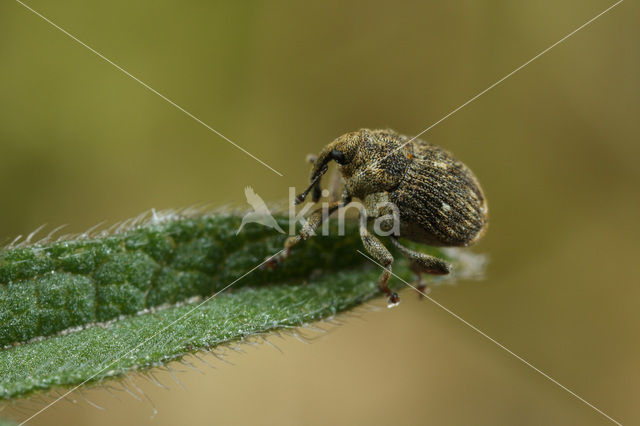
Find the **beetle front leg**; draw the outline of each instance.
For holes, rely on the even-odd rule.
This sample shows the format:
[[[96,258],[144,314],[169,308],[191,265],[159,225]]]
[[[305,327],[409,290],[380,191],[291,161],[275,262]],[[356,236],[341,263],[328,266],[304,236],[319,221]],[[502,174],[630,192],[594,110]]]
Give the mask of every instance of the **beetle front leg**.
[[[379,239],[368,231],[365,220],[361,220],[360,227],[360,234],[364,247],[369,254],[384,267],[384,269],[378,280],[378,288],[388,296],[388,306],[391,307],[399,304],[399,296],[388,287],[388,282],[391,275],[391,266],[394,259],[390,252],[382,243]]]
[[[269,260],[263,265],[268,268],[273,268],[289,256],[293,247],[302,241],[307,239],[314,234],[326,218],[327,218],[338,209],[346,205],[347,200],[343,200],[330,203],[325,211],[323,207],[321,207],[313,211],[308,217],[302,229],[297,235],[286,238],[284,246],[284,250],[277,255],[267,259]]]

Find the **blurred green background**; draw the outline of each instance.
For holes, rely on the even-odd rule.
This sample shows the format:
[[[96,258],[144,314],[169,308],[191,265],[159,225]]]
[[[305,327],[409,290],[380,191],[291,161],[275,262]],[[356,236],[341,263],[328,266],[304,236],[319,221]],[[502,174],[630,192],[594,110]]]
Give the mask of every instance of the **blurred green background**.
[[[244,187],[251,184],[265,200],[284,200],[289,186],[303,187],[309,171],[303,157],[345,132],[364,127],[390,127],[409,135],[419,132],[613,3],[599,0],[577,1],[324,2],[60,1],[29,0],[28,4],[285,175],[280,178],[14,1],[1,2],[0,13],[0,243],[47,223],[49,229],[67,222],[69,232],[80,232],[103,220],[110,224],[148,210],[182,207],[204,202],[244,206]],[[640,424],[637,396],[640,392],[640,260],[640,181],[638,177],[640,89],[639,6],[628,0],[423,136],[445,147],[475,170],[489,198],[491,227],[476,251],[489,253],[491,260],[486,280],[435,288],[431,296],[623,424]],[[86,397],[107,410],[61,402],[34,419],[32,425],[59,424],[438,424],[467,425],[609,424],[605,418],[434,305],[405,291],[400,308],[363,313],[308,346],[290,337],[277,342],[282,354],[265,345],[231,357],[234,367],[215,361],[216,370],[204,366],[204,376],[177,364],[186,392],[165,373],[158,374],[171,390],[138,380],[160,411],[151,421],[151,406],[119,391],[120,402],[101,389],[85,392]],[[25,418],[43,404],[35,400],[4,411],[12,418]]]

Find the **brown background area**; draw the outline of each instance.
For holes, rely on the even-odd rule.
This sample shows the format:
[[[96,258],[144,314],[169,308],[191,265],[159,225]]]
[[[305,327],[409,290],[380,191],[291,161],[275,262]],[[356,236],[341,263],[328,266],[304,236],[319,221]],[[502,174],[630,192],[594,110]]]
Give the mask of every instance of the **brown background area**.
[[[112,223],[149,209],[182,207],[201,202],[244,205],[243,187],[250,185],[266,200],[285,199],[288,186],[303,187],[309,170],[303,158],[344,132],[362,127],[388,127],[414,135],[610,5],[607,1],[464,1],[411,3],[367,2],[296,2],[58,1],[31,0],[30,5],[286,175],[278,177],[13,1],[0,4],[0,241],[28,233],[44,222],[77,233],[103,220]],[[638,5],[627,1],[423,136],[452,151],[478,174],[490,201],[490,232],[475,250],[492,256],[486,280],[435,288],[431,296],[624,424],[639,423],[640,304],[638,129],[640,63]],[[233,367],[207,357],[218,368],[177,373],[187,392],[165,373],[158,375],[171,391],[138,380],[160,411],[153,421],[151,407],[119,391],[119,402],[102,389],[84,395],[107,410],[61,402],[35,419],[31,424],[453,424],[608,424],[600,415],[434,305],[405,291],[400,308],[363,313],[307,346],[290,337],[276,342],[284,354],[264,345],[230,357]],[[3,413],[20,420],[35,411],[7,409]]]

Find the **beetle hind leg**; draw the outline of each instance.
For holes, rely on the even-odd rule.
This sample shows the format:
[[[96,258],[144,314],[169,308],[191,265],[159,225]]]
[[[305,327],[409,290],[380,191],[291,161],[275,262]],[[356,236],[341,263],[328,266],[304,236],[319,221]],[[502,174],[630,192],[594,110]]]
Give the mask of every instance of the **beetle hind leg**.
[[[427,286],[423,280],[423,274],[438,275],[447,275],[450,271],[450,265],[443,260],[436,257],[415,251],[401,244],[396,237],[391,237],[390,240],[409,261],[409,267],[417,276],[417,283],[416,287],[420,294],[420,298],[424,297],[427,290]]]

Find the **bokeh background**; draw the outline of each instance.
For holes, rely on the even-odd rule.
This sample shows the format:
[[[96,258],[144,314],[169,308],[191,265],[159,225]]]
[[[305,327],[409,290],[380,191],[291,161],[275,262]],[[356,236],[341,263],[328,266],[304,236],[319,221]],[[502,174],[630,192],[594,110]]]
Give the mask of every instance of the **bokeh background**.
[[[343,133],[363,127],[390,127],[409,135],[416,134],[613,3],[600,0],[398,2],[194,1],[59,1],[29,0],[28,4],[285,175],[277,176],[14,1],[3,1],[0,8],[0,239],[4,243],[47,222],[47,229],[66,223],[68,232],[80,232],[103,220],[110,224],[149,209],[177,208],[202,203],[244,205],[243,187],[251,184],[265,200],[285,200],[289,186],[303,187],[309,173],[304,157]],[[623,424],[640,423],[640,355],[640,223],[639,135],[640,90],[639,5],[628,0],[424,135],[425,139],[451,150],[477,173],[489,198],[491,226],[486,238],[473,250],[491,255],[486,280],[434,288],[431,296]],[[80,397],[77,405],[61,402],[34,419],[31,424],[153,425],[196,424],[520,424],[608,424],[605,418],[433,304],[405,292],[400,308],[365,311],[306,346],[291,337],[275,341],[283,353],[265,345],[229,357],[234,367],[208,358],[217,369],[203,367],[204,375],[177,364],[185,391],[167,373],[157,373],[171,391],[138,380],[160,412],[151,420],[152,407],[120,391],[116,401],[104,389],[90,390],[84,396],[106,410],[94,408]],[[33,400],[2,414],[23,419],[43,404]]]

